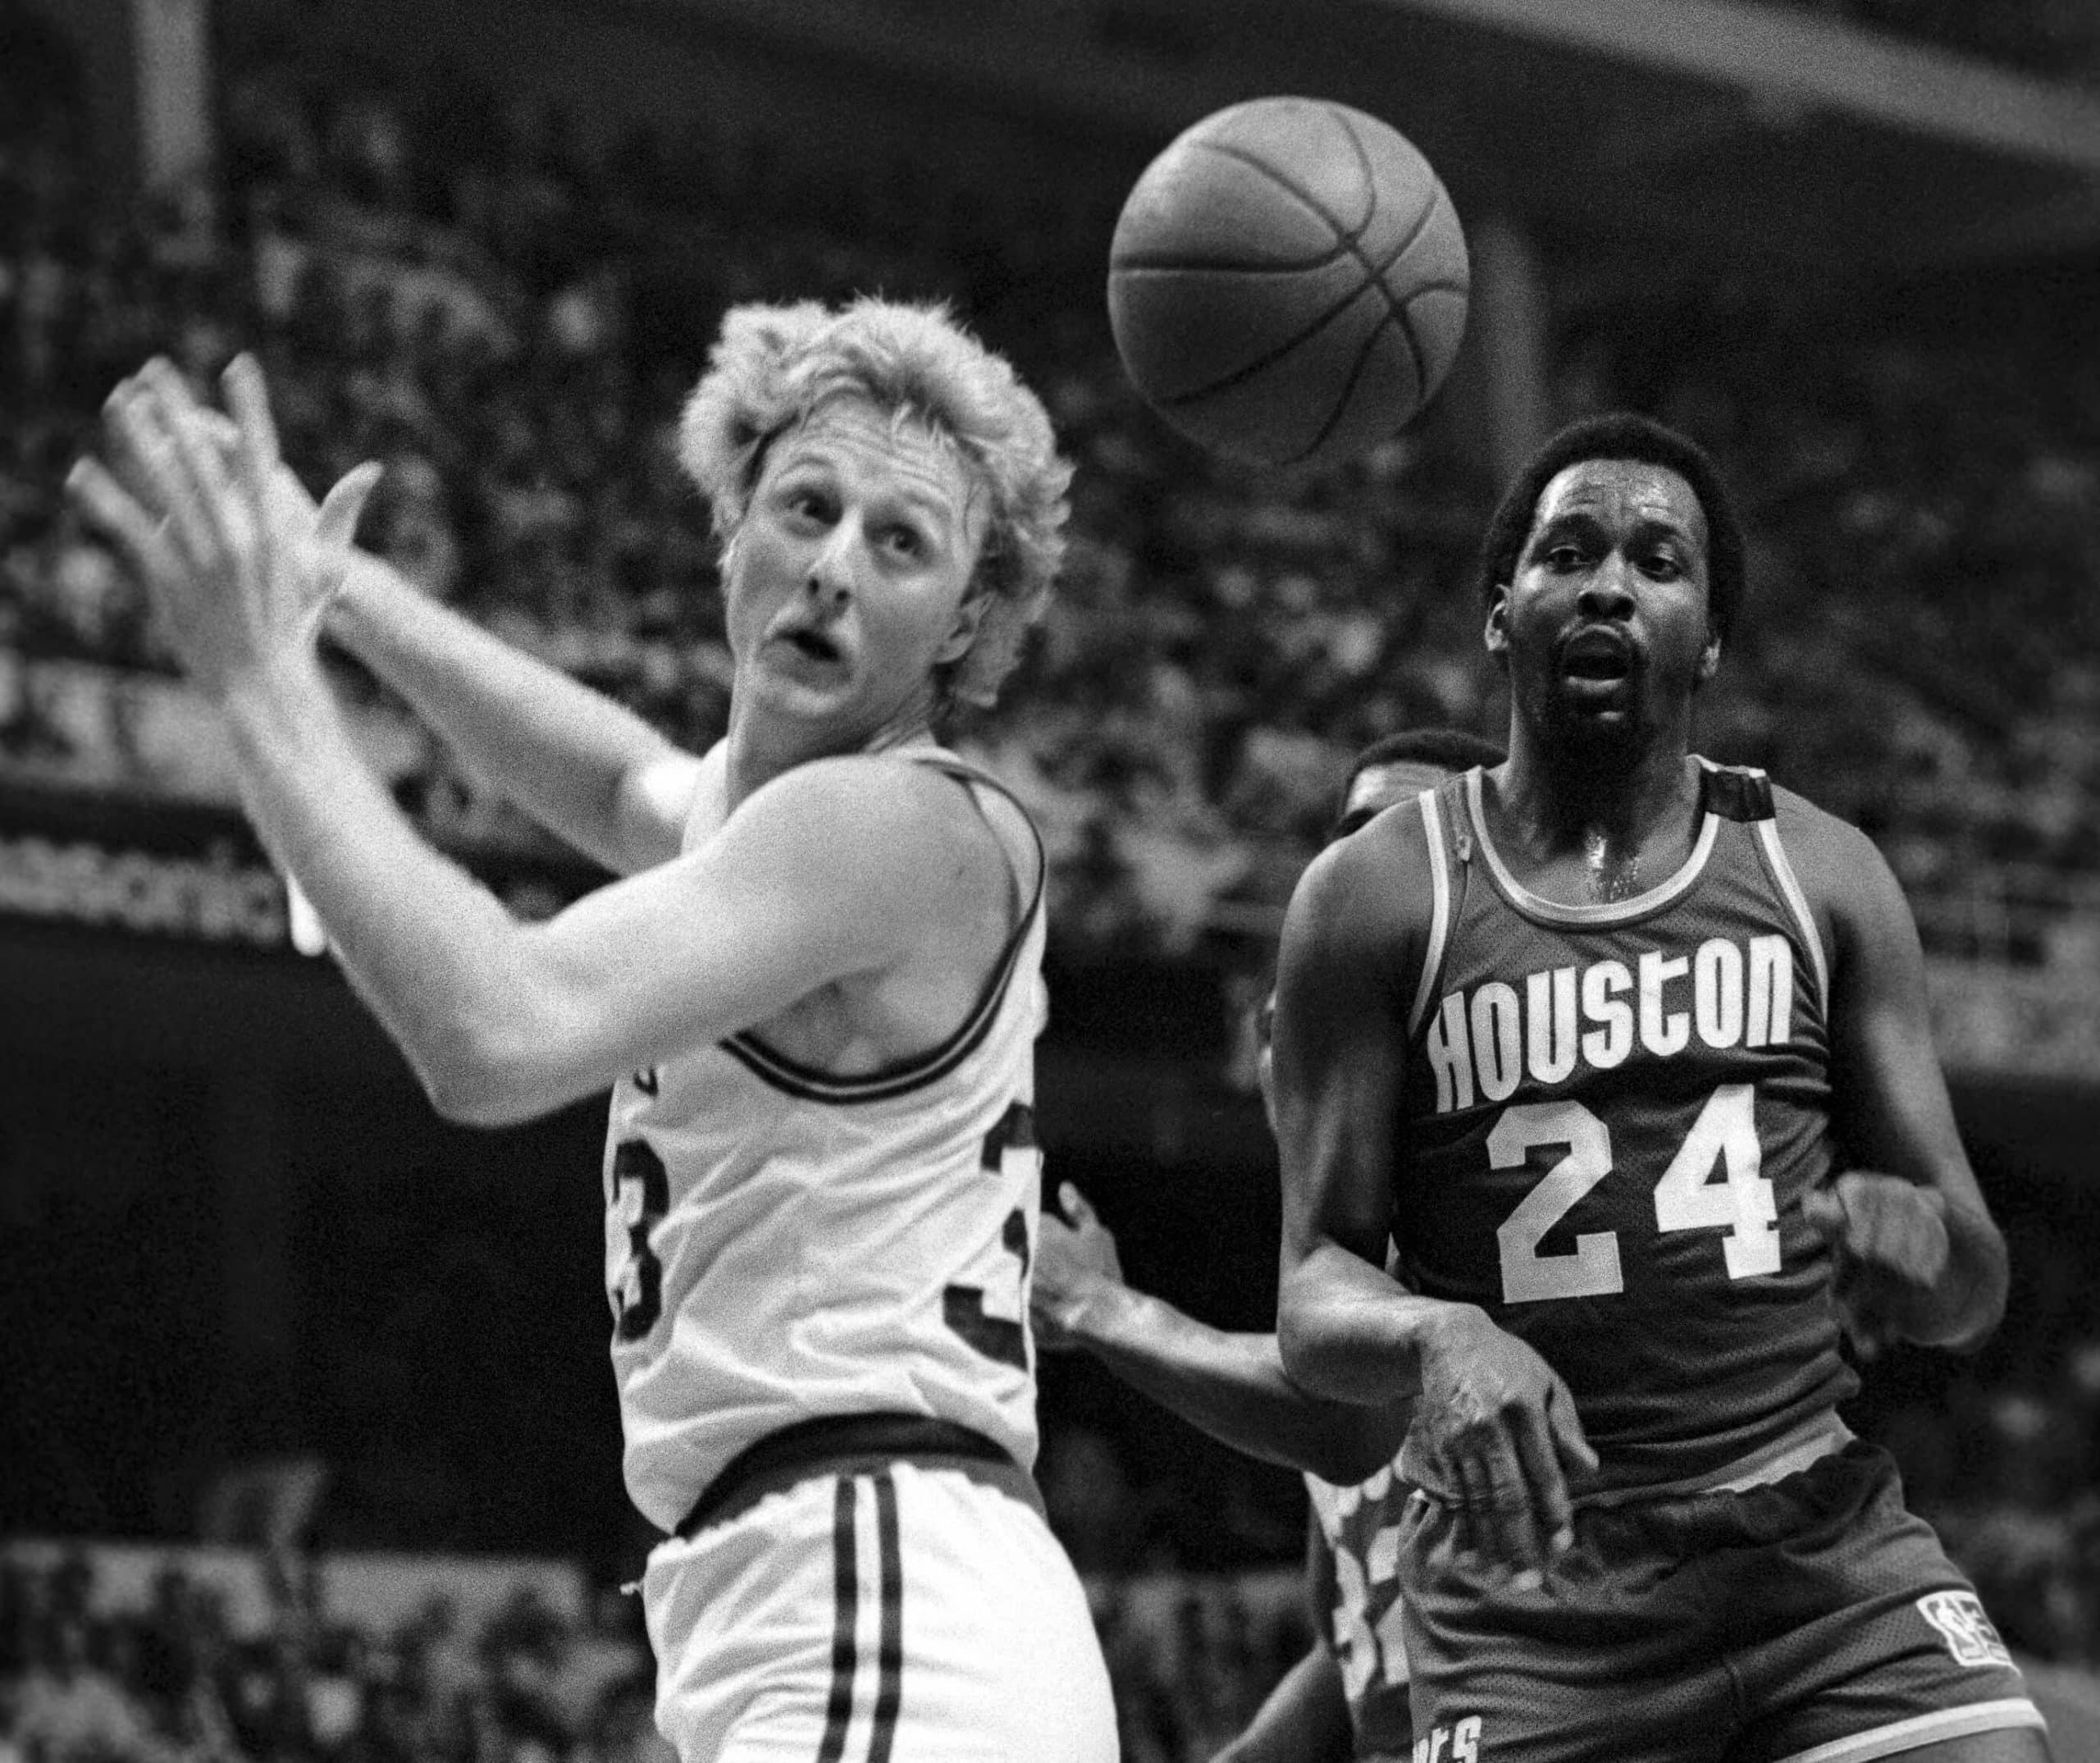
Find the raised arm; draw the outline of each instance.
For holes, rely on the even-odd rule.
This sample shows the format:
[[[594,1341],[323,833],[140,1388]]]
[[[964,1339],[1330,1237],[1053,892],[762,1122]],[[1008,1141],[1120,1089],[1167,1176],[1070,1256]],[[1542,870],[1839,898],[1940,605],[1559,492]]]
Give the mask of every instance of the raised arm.
[[[304,707],[282,691],[238,697],[227,704],[249,813],[265,844],[308,892],[354,986],[404,1052],[440,1112],[477,1125],[503,1125],[535,1117],[605,1088],[621,1075],[765,1021],[824,984],[885,972],[906,959],[923,933],[928,875],[956,872],[950,804],[934,802],[938,780],[894,758],[829,759],[799,767],[753,795],[704,847],[593,892],[544,924],[520,923],[488,891],[422,841],[363,766],[311,687]]]
[[[1841,1291],[1866,1345],[1888,1336],[1964,1350],[1982,1344],[2002,1320],[2009,1281],[2006,1250],[1970,1166],[1932,1039],[1923,954],[1914,919],[1888,864],[1864,834],[1797,803],[1781,824],[1811,899],[1824,907],[1832,937],[1829,1013],[1833,1089],[1848,1172],[1804,1203],[1809,1217],[1841,1248]]]
[[[1121,1379],[1209,1436],[1248,1455],[1346,1485],[1364,1478],[1390,1461],[1403,1438],[1411,1409],[1404,1403],[1384,1410],[1332,1402],[1308,1395],[1285,1375],[1274,1334],[1226,1331],[1199,1322],[1160,1298],[1132,1288],[1123,1277],[1114,1238],[1078,1191],[1067,1183],[1060,1194],[1065,1217],[1047,1208],[1040,1224],[1030,1300],[1039,1337],[1046,1346],[1084,1350]]]
[[[630,874],[675,856],[698,777],[698,762],[625,707],[428,597],[382,559],[354,551],[326,618],[327,633],[399,696],[451,747],[477,780],[503,794],[547,829],[617,874]],[[239,430],[226,416],[197,402],[168,363],[155,361],[141,374],[174,419],[188,424],[233,468],[238,466]],[[315,502],[290,468],[280,464],[270,476],[269,505],[280,542],[295,548],[313,528]]]
[[[421,838],[354,750],[321,671],[314,637],[372,471],[362,467],[330,491],[310,533],[290,546],[257,516],[276,468],[276,444],[258,370],[244,359],[228,372],[243,439],[235,482],[200,437],[159,420],[149,392],[121,393],[115,418],[138,477],[155,485],[161,520],[93,461],[75,467],[72,491],[139,572],[190,678],[225,719],[247,810],[266,846],[313,902],[353,982],[405,1054],[441,1112],[490,1125],[541,1114],[605,1087],[623,1073],[765,1021],[826,984],[889,974],[929,937],[929,889],[948,890],[962,910],[1010,898],[1012,879],[1002,857],[993,866],[980,822],[956,814],[953,788],[927,770],[894,758],[834,758],[797,767],[752,794],[710,839],[692,852],[596,892],[545,924],[526,924]]]
[[[398,694],[454,749],[477,779],[504,795],[542,825],[616,873],[629,874],[675,856],[700,763],[626,708],[425,596],[386,562],[360,552],[354,560],[327,622],[328,633]]]

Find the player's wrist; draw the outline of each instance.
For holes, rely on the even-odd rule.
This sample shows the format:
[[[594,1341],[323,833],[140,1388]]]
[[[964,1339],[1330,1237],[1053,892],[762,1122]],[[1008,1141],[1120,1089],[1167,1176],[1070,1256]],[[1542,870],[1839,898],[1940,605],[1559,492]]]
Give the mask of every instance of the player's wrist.
[[[1422,1304],[1421,1314],[1408,1333],[1420,1375],[1418,1388],[1442,1369],[1452,1377],[1463,1378],[1468,1366],[1485,1345],[1497,1341],[1505,1333],[1481,1306],[1461,1302],[1436,1302]]]
[[[1138,1295],[1121,1282],[1096,1274],[1075,1283],[1060,1309],[1064,1332],[1072,1340],[1088,1346],[1113,1346],[1121,1344],[1137,1322],[1141,1306]]]
[[[288,649],[227,670],[205,689],[220,710],[238,754],[259,749],[283,753],[311,729],[316,712],[329,705],[327,687],[317,655],[308,648]]]

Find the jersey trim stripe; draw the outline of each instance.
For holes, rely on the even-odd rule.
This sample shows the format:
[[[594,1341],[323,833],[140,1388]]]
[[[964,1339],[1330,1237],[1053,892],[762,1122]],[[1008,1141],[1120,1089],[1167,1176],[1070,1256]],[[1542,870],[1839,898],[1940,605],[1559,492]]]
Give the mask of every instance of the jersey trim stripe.
[[[845,1077],[801,1063],[767,1044],[756,1033],[747,1030],[726,1038],[718,1044],[763,1081],[799,1099],[842,1105],[888,1100],[947,1076],[984,1041],[995,1020],[1015,967],[1043,906],[1047,879],[1047,856],[1031,815],[1010,788],[982,770],[947,754],[927,752],[902,755],[961,780],[983,784],[1006,797],[1019,812],[1029,833],[1036,856],[1035,879],[1027,907],[1012,930],[973,1009],[948,1038],[933,1048],[869,1073]]]
[[[896,1484],[893,1475],[887,1470],[874,1478],[881,1573],[878,1686],[868,1763],[888,1763],[901,1706],[901,1682],[903,1658],[902,1633],[904,1590]]]
[[[861,1077],[838,1077],[788,1059],[747,1034],[727,1038],[719,1045],[768,1085],[799,1099],[842,1105],[885,1101],[928,1085],[950,1074],[981,1044],[992,1029],[1037,909],[1032,906],[998,967],[979,1004],[950,1039],[925,1054]]]
[[[857,1665],[856,1631],[858,1612],[856,1519],[856,1479],[842,1475],[835,1480],[833,1532],[834,1624],[831,1665],[832,1671],[825,1729],[817,1763],[840,1763],[852,1712],[853,1687]]]
[[[1804,893],[1784,850],[1775,819],[1757,822],[1756,831],[1784,900],[1796,920],[1810,953],[1815,974],[1819,1005],[1827,1017],[1828,1007],[1828,972],[1822,940]]]
[[[1860,1763],[1916,1748],[1925,1744],[1988,1731],[2017,1727],[2046,1728],[2046,1720],[2034,1703],[2025,1697],[2010,1697],[1918,1715],[1794,1754],[1782,1763]]]
[[[1432,916],[1415,999],[1410,1013],[1408,1028],[1410,1036],[1419,1032],[1431,1006],[1449,932],[1451,907],[1451,884],[1440,811],[1435,790],[1424,790],[1418,797],[1431,868]]]
[[[1505,866],[1488,833],[1482,805],[1481,771],[1476,769],[1465,778],[1468,812],[1484,856],[1496,882],[1513,907],[1522,915],[1545,924],[1590,927],[1626,923],[1653,912],[1678,899],[1695,884],[1703,870],[1718,834],[1720,817],[1710,811],[1702,816],[1699,835],[1691,855],[1673,875],[1649,891],[1623,902],[1570,906],[1546,899],[1524,888]]]

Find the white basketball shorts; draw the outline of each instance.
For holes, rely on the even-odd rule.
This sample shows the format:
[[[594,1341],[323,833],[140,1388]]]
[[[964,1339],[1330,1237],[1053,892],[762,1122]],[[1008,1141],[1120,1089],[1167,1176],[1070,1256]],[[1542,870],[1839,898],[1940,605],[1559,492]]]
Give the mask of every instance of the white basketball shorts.
[[[1065,1553],[1039,1514],[1025,1503],[961,1472],[897,1460],[857,1473],[818,1473],[687,1539],[669,1539],[651,1554],[641,1584],[648,1631],[658,1663],[657,1724],[686,1763],[1115,1763],[1119,1747],[1109,1681],[1082,1587]]]

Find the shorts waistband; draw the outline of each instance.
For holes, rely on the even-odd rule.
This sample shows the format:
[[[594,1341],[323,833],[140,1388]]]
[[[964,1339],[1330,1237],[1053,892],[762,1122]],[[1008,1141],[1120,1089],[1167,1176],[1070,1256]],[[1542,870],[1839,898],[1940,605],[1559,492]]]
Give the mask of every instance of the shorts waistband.
[[[1826,1411],[1808,1419],[1771,1443],[1704,1475],[1672,1482],[1576,1496],[1575,1505],[1583,1507],[1614,1507],[1696,1495],[1740,1492],[1773,1484],[1797,1473],[1851,1443],[1856,1436],[1835,1413]]]
[[[923,1468],[954,1470],[1016,1499],[1043,1518],[1045,1508],[1034,1480],[1001,1445],[961,1424],[910,1413],[874,1412],[820,1417],[770,1432],[738,1454],[707,1486],[673,1534],[683,1541],[747,1511],[765,1497],[820,1476],[874,1473],[903,1459]]]

